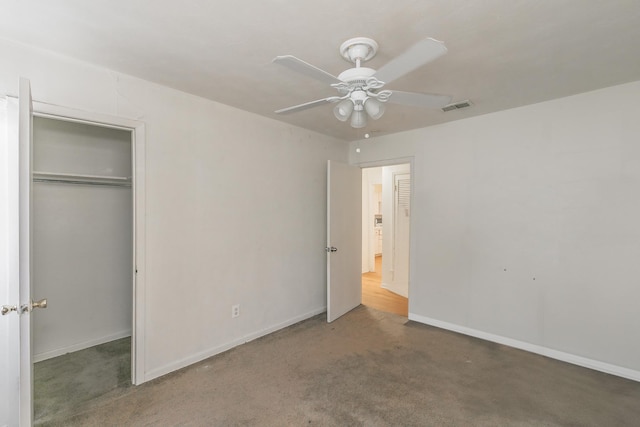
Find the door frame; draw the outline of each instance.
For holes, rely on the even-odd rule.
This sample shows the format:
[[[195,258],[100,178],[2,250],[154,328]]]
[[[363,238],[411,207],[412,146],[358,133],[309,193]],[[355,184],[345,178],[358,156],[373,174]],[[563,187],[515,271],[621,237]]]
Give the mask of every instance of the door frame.
[[[410,204],[412,212],[410,216],[409,247],[408,297],[409,311],[408,316],[411,316],[411,303],[412,285],[414,274],[414,268],[415,264],[414,259],[416,240],[412,231],[414,228],[414,219],[415,215],[413,213],[414,205],[415,167],[415,160],[414,156],[363,162],[357,162],[351,163],[355,166],[357,166],[362,169],[389,166],[395,166],[405,164],[409,164],[410,172]],[[383,219],[383,228],[384,226],[384,217]]]
[[[146,241],[145,235],[146,227],[146,189],[145,184],[146,164],[145,126],[143,122],[99,113],[89,112],[33,101],[33,116],[52,119],[117,129],[131,131],[132,169],[132,199],[133,234],[132,238],[133,252],[132,303],[133,310],[132,317],[131,370],[132,376],[131,380],[133,385],[139,385],[146,381],[144,336],[145,332],[144,321],[145,317]]]

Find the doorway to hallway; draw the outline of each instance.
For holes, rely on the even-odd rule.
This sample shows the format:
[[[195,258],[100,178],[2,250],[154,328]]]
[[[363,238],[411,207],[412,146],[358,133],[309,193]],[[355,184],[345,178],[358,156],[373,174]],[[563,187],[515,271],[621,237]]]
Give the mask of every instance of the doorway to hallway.
[[[362,168],[362,304],[383,311],[408,316],[409,266],[410,184],[410,163],[367,168]]]

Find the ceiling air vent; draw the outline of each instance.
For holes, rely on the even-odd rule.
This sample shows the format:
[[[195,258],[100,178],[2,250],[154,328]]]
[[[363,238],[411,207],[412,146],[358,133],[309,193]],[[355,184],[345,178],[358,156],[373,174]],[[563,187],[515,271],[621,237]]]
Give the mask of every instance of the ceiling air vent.
[[[473,105],[470,100],[466,100],[455,103],[449,104],[442,108],[442,112],[446,112],[454,110],[461,109],[469,107]]]

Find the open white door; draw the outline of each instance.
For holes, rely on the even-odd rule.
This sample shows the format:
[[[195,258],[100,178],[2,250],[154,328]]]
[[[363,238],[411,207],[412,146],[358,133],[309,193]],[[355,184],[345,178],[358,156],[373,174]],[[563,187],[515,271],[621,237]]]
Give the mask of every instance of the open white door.
[[[360,168],[336,162],[328,161],[327,204],[327,321],[331,322],[359,305],[362,297],[361,272],[361,250],[362,190],[361,185],[362,173]]]
[[[7,118],[6,177],[7,189],[6,196],[8,208],[6,218],[7,232],[6,301],[2,301],[2,327],[7,354],[3,368],[7,375],[3,377],[3,394],[7,394],[4,407],[6,414],[2,414],[0,422],[13,426],[30,426],[32,422],[32,376],[30,314],[32,308],[30,288],[31,264],[31,248],[30,244],[31,224],[30,204],[31,189],[32,104],[29,80],[21,78],[18,99],[8,98]]]
[[[33,410],[32,377],[33,367],[31,353],[31,312],[32,308],[31,291],[31,234],[32,218],[31,211],[32,179],[32,100],[29,80],[22,78],[20,80],[18,131],[19,149],[19,250],[19,302],[20,344],[19,348],[20,371],[19,394],[20,426],[31,426]]]

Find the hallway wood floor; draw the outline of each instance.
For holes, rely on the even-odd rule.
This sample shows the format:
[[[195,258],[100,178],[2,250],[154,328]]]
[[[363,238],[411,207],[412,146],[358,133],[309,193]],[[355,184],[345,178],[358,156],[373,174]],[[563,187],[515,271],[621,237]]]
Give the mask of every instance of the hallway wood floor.
[[[376,256],[375,265],[375,272],[370,272],[362,274],[362,304],[369,307],[382,311],[396,314],[407,317],[408,315],[408,299],[381,287],[382,277],[381,278],[382,266],[382,256]]]

